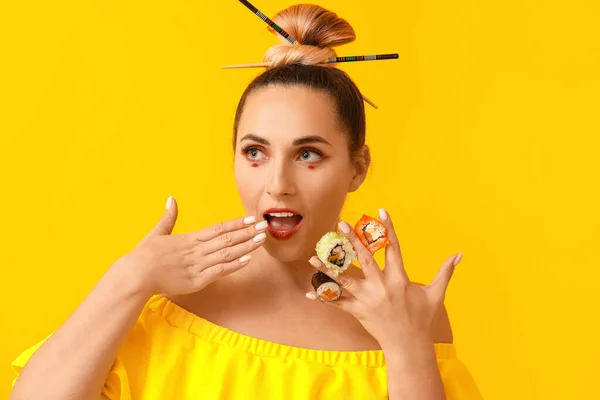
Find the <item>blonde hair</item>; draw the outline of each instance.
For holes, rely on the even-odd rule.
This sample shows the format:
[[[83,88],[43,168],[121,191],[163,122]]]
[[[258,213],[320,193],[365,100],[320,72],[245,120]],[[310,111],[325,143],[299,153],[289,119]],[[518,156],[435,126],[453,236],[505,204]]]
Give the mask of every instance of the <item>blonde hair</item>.
[[[296,40],[299,44],[293,45],[286,41],[282,40],[284,43],[273,46],[266,51],[262,61],[270,62],[269,68],[292,64],[313,65],[325,62],[329,58],[337,56],[334,47],[349,43],[355,40],[356,36],[353,28],[345,19],[341,18],[335,13],[317,5],[307,4],[299,4],[287,8],[278,13],[272,20],[282,28]],[[267,27],[271,32],[276,33],[273,28]]]

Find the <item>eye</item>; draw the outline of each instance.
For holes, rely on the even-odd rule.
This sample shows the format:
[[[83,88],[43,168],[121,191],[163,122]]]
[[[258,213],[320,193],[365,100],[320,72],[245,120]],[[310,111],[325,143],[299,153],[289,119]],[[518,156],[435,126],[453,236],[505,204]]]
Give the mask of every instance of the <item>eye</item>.
[[[242,149],[242,154],[248,159],[252,161],[258,161],[262,160],[266,158],[266,155],[259,149],[255,147],[250,147]]]
[[[322,157],[321,153],[315,150],[307,149],[303,149],[300,153],[300,160],[305,161],[317,161]]]

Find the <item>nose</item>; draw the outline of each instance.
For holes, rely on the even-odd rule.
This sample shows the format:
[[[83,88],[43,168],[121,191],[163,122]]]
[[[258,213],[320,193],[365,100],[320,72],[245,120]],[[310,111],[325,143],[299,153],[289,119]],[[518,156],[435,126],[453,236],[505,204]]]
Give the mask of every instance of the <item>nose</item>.
[[[296,188],[294,172],[293,168],[286,163],[286,160],[282,160],[276,161],[274,159],[270,166],[269,175],[265,188],[265,191],[274,198],[279,198],[296,194]]]

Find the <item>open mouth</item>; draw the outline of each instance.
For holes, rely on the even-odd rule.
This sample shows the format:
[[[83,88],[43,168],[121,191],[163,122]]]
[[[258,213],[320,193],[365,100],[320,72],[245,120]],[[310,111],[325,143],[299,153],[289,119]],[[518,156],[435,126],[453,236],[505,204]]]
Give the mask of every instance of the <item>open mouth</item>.
[[[303,221],[303,216],[289,210],[282,211],[280,210],[268,210],[263,216],[268,223],[268,231],[275,239],[282,240],[288,239],[296,233],[301,226]]]

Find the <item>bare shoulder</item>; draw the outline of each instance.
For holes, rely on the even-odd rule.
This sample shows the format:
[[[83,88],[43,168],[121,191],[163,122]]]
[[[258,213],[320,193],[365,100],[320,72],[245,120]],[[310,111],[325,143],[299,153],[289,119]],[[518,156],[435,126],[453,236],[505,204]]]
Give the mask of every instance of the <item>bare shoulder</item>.
[[[453,334],[447,310],[444,304],[442,303],[434,320],[432,324],[432,336],[435,343],[453,343]],[[414,285],[425,286],[423,283],[413,282]]]

